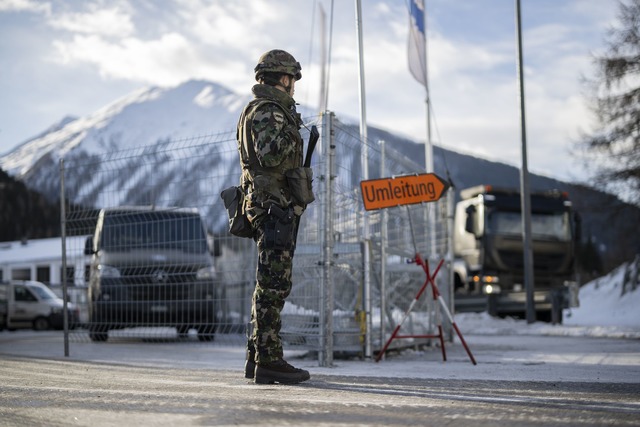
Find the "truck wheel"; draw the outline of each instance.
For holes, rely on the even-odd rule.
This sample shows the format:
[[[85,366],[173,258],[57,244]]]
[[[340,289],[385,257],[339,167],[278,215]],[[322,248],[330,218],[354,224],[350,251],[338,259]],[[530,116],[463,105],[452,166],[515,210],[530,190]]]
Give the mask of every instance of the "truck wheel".
[[[106,333],[100,333],[90,332],[89,335],[91,341],[96,342],[103,342],[107,341],[108,337],[108,334]]]
[[[563,309],[559,307],[553,307],[551,313],[551,323],[555,325],[556,324],[562,324],[563,318]]]
[[[551,319],[550,319],[552,324],[562,324],[562,320],[564,301],[563,294],[557,290],[552,293],[552,306],[550,315]]]
[[[50,328],[49,322],[46,318],[42,317],[37,317],[33,322],[33,329],[37,331],[42,331],[46,330]]]
[[[108,337],[108,332],[104,327],[100,326],[91,325],[89,329],[89,336],[92,342],[102,342],[107,341]]]
[[[497,294],[490,294],[488,295],[487,296],[487,311],[489,315],[493,317],[497,317],[498,315],[498,311]]]
[[[188,337],[189,329],[190,331],[190,326],[180,325],[182,326],[177,326],[176,328],[178,335],[180,338],[184,338]]]
[[[198,338],[199,340],[205,342],[209,342],[214,341],[215,335],[215,326],[213,325],[201,325],[197,327]]]
[[[542,322],[546,323],[550,323],[552,318],[552,310],[546,310],[542,311],[536,311],[536,320]],[[524,313],[524,317],[526,317],[526,313]]]

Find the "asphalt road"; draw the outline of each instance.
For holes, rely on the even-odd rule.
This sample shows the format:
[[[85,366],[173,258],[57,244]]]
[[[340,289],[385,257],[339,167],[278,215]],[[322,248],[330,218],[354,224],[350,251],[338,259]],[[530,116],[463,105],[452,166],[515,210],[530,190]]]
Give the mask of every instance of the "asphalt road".
[[[546,365],[533,359],[522,361],[519,345],[506,346],[500,337],[468,337],[479,363],[473,367],[461,351],[452,346],[447,364],[439,360],[439,351],[419,355],[416,360],[390,360],[375,364],[370,361],[337,361],[334,370],[319,368],[314,359],[296,359],[293,363],[312,370],[312,380],[296,386],[256,385],[243,378],[241,366],[242,348],[220,345],[193,345],[183,342],[149,343],[136,340],[108,343],[72,343],[73,358],[60,356],[60,335],[52,332],[43,334],[26,332],[0,333],[0,426],[81,426],[296,425],[352,426],[357,425],[405,426],[415,425],[508,426],[602,426],[640,426],[640,370],[637,364],[639,341],[578,339],[566,341],[568,346],[558,345],[554,337],[536,338],[536,346],[546,345],[550,361]],[[562,356],[564,347],[580,348],[584,357],[570,361],[566,371],[577,370],[574,376],[557,374],[565,369],[551,361],[569,357],[570,349]],[[518,378],[516,370],[545,369],[553,374],[532,381],[531,374]],[[394,374],[404,367],[409,371],[404,377]],[[498,352],[504,358],[496,361]]]
[[[399,379],[318,375],[308,382],[297,386],[257,386],[242,378],[237,372],[194,369],[173,369],[101,364],[73,361],[54,361],[11,357],[2,360],[0,367],[0,424],[10,426],[105,426],[154,425],[158,426],[217,425],[373,425],[396,426],[453,425],[502,426],[525,425],[638,425],[640,421],[640,387],[636,384],[614,384],[447,380]]]

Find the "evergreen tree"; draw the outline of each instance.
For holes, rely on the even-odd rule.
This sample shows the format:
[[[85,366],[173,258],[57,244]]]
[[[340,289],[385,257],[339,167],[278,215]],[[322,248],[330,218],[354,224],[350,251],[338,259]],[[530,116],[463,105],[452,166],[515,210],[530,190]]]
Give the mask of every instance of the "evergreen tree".
[[[60,209],[57,204],[48,202],[41,194],[30,190],[21,182],[14,179],[0,169],[0,242],[39,238],[56,237],[60,235]]]
[[[632,203],[640,206],[640,0],[628,0],[619,4],[618,24],[609,30],[605,39],[607,47],[606,53],[595,57],[596,74],[594,78],[586,81],[593,104],[592,107],[597,118],[597,125],[595,130],[580,141],[578,147],[582,152],[583,158],[588,165],[593,167],[595,181],[600,187],[610,189]]]

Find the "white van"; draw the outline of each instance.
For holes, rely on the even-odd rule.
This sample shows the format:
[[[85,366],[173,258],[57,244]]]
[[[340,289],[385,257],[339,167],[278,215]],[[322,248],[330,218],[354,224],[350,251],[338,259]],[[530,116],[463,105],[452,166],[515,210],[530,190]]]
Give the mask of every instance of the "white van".
[[[57,329],[63,329],[63,300],[58,297],[45,284],[35,281],[12,281],[0,283],[0,330],[5,328],[9,330],[32,328],[36,330]],[[70,327],[77,323],[77,311],[74,305],[69,303],[67,307],[69,315],[68,319]]]

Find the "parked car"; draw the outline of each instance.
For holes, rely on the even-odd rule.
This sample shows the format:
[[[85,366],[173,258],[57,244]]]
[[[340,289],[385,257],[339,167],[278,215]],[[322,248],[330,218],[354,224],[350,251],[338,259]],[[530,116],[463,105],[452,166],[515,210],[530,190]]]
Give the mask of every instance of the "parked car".
[[[58,329],[63,329],[64,325],[63,300],[54,294],[45,284],[34,281],[14,281],[0,283],[0,330],[5,329],[12,330],[30,328],[37,330]],[[72,327],[77,324],[78,313],[74,303],[67,304],[69,326]]]

